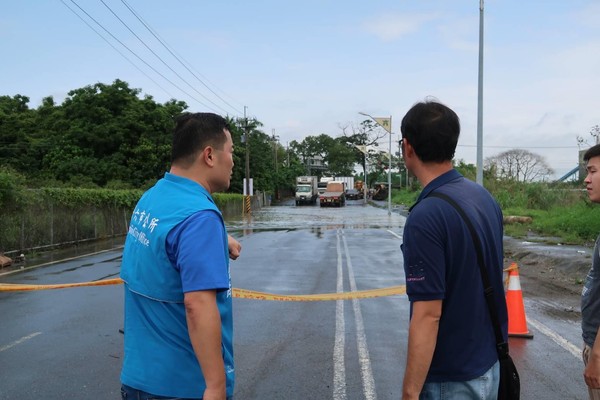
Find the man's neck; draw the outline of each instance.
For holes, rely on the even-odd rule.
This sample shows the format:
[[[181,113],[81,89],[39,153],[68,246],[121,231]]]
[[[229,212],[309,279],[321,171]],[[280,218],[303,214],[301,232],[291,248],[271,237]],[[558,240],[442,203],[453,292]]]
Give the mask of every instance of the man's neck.
[[[187,168],[183,168],[178,166],[172,165],[169,173],[185,178],[189,179],[199,184],[205,188],[208,192],[212,194],[211,188],[205,178],[203,174],[199,172],[197,167]]]
[[[427,186],[433,180],[447,172],[453,169],[452,161],[447,161],[440,163],[424,163],[420,165],[417,171],[415,171],[415,175],[421,184],[423,188]]]

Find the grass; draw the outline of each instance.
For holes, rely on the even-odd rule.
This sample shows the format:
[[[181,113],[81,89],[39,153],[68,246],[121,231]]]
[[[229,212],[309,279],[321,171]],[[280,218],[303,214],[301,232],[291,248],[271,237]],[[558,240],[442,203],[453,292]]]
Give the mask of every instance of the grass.
[[[500,187],[492,189],[492,194],[501,205],[504,215],[527,216],[533,218],[530,224],[516,223],[505,225],[505,234],[513,237],[522,238],[528,237],[532,234],[541,237],[555,237],[565,244],[592,245],[600,232],[600,205],[592,204],[586,197],[568,190],[560,190],[539,184],[523,185],[519,186],[512,183],[510,187]],[[412,205],[421,191],[395,190],[392,194],[392,200],[395,204]]]

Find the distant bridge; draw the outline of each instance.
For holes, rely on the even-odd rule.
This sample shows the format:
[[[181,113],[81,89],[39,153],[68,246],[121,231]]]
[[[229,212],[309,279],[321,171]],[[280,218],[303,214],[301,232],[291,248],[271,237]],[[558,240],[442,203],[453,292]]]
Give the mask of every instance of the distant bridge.
[[[578,175],[580,167],[578,165],[571,170],[569,171],[561,177],[556,180],[556,182],[563,182],[567,180],[569,178],[575,175]]]

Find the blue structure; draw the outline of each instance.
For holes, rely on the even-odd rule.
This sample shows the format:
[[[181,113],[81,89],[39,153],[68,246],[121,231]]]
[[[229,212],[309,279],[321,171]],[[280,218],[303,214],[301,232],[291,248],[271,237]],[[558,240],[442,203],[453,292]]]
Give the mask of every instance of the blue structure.
[[[580,166],[578,165],[568,172],[561,177],[556,180],[556,182],[562,182],[566,181],[569,177],[573,176],[579,172]]]

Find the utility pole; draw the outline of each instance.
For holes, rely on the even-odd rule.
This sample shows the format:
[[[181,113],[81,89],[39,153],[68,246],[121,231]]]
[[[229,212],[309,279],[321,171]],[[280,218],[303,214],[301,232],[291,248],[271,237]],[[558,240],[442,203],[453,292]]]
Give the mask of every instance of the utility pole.
[[[250,165],[249,160],[250,155],[249,144],[250,146],[249,138],[248,121],[246,111],[248,106],[244,106],[244,132],[246,149],[245,154],[245,170],[246,180],[244,202],[244,211],[245,215],[251,215],[251,197],[250,170]]]
[[[250,171],[249,156],[249,141],[248,122],[246,114],[247,106],[244,106],[244,130],[246,150],[245,153],[245,170],[246,186],[245,191],[248,196],[250,195],[250,176],[249,169]]]
[[[277,160],[278,141],[277,141],[279,137],[275,135],[275,129],[272,129],[272,140],[274,149],[275,179],[275,197],[278,201],[279,199],[278,186],[278,158]]]
[[[389,120],[389,124],[390,124],[388,132],[389,140],[388,157],[389,155],[388,172],[388,216],[391,215],[391,202],[392,184],[391,179],[392,159],[392,155],[391,151],[392,147],[392,140],[391,138],[392,132],[391,133],[392,128],[392,117],[390,114]]]

